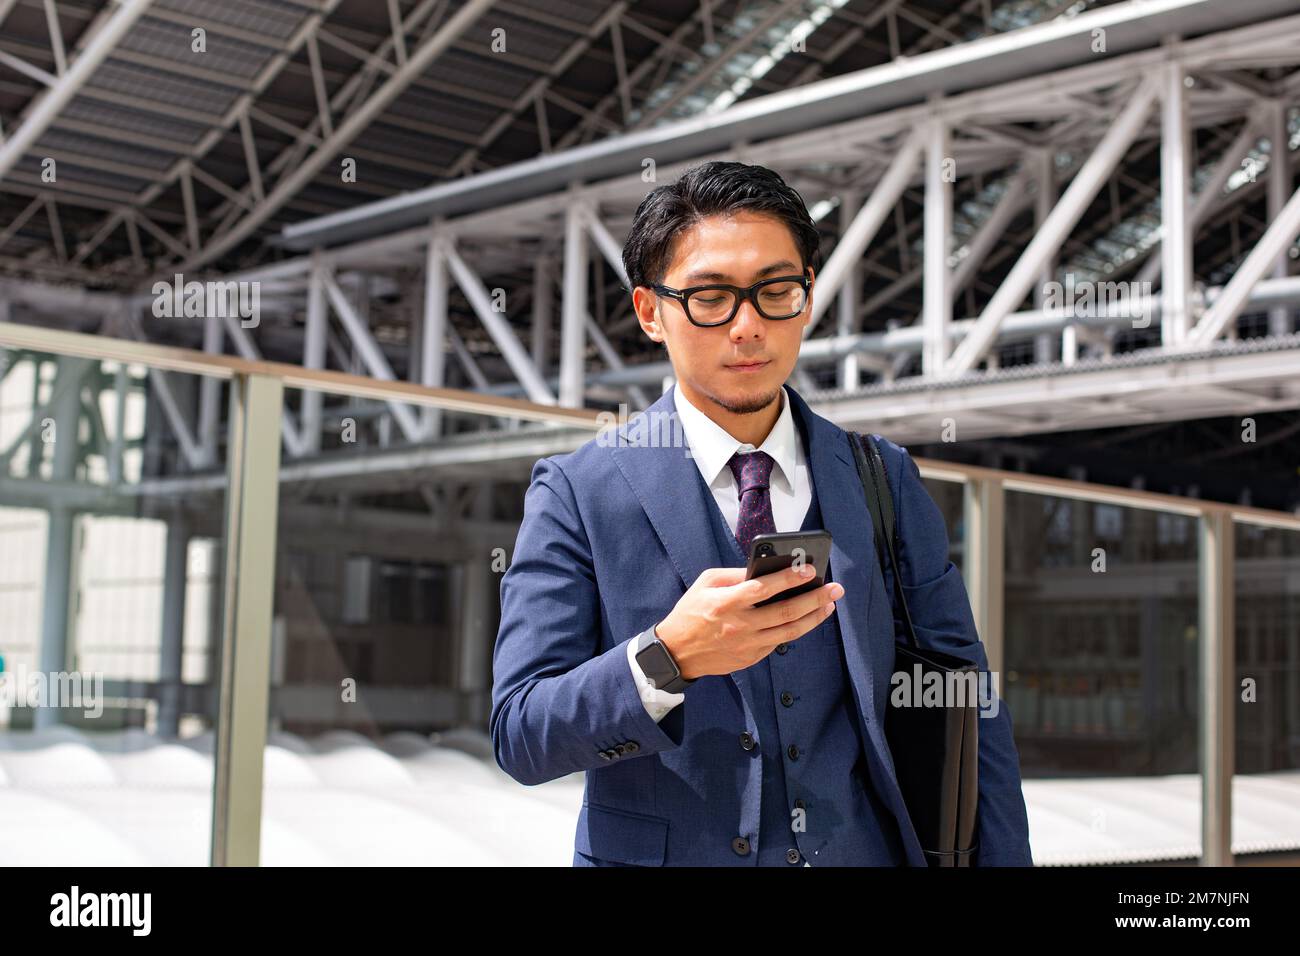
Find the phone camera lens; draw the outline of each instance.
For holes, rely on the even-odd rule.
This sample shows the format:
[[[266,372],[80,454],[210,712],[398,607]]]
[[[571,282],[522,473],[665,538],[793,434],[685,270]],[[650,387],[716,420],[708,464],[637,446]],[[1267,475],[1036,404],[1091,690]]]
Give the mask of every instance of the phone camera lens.
[[[760,545],[759,552],[760,556],[770,556],[775,552],[770,544]]]

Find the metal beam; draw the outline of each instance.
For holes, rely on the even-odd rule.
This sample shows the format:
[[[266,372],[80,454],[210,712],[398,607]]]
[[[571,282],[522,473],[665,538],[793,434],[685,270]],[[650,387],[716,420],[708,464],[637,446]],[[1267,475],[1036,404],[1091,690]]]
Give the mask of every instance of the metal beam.
[[[922,374],[933,376],[940,373],[947,359],[952,312],[951,278],[948,263],[951,233],[952,205],[952,183],[947,174],[950,163],[955,171],[955,161],[950,154],[949,130],[944,119],[934,118],[926,131],[925,160],[923,323],[925,342],[922,352]]]
[[[498,313],[494,311],[488,294],[482,283],[463,260],[452,242],[448,241],[443,248],[445,259],[457,283],[531,401],[540,404],[557,405],[556,398],[531,360],[508,322]],[[580,323],[577,330],[581,337],[583,331]]]
[[[0,50],[0,63],[47,86],[57,85],[58,77],[45,71],[6,51]]]
[[[260,166],[250,122],[247,110],[238,117],[238,122],[249,178],[249,184],[254,197],[258,201],[262,201],[265,195]]]
[[[621,244],[617,242],[594,210],[587,206],[581,205],[576,207],[584,219],[586,227],[598,249],[615,273],[619,281],[626,289],[629,281],[622,259]]]
[[[999,331],[999,338],[1009,341],[1025,341],[1039,332],[1060,330],[1069,323],[1098,329],[1131,326],[1133,311],[1155,316],[1159,311],[1159,296],[1149,296],[1134,303],[1127,301],[1113,303],[1086,317],[1070,316],[1066,310],[1034,310],[1009,316]],[[866,332],[847,337],[821,337],[805,341],[800,351],[798,363],[801,368],[835,363],[853,351],[886,356],[920,352],[923,345],[923,329],[913,324],[875,332]],[[669,361],[652,361],[637,364],[620,371],[593,371],[587,375],[587,386],[626,387],[631,384],[655,384],[673,373]],[[1282,302],[1300,303],[1300,276],[1284,280],[1263,280],[1251,292],[1250,301],[1254,307],[1265,307]],[[975,324],[975,319],[955,319],[950,330],[953,340],[963,339]],[[502,383],[490,387],[493,394],[514,395],[522,389],[516,383]],[[1215,287],[1205,290],[1206,300],[1212,303],[1223,294],[1224,288]],[[914,389],[925,389],[919,379],[909,385]]]
[[[514,123],[518,115],[533,101],[540,101],[544,97],[559,98],[552,87],[555,79],[561,75],[585,52],[590,48],[595,39],[622,16],[627,6],[626,0],[618,0],[601,13],[586,29],[584,34],[557,55],[552,63],[546,65],[543,75],[537,78],[508,108],[504,109],[483,135],[452,164],[447,178],[456,178],[472,170],[480,154]],[[582,109],[579,104],[571,104],[573,108]]]
[[[109,336],[88,334],[14,323],[0,323],[0,346],[108,361],[120,361],[191,374],[206,374],[227,380],[238,374],[261,374],[279,376],[289,388],[316,388],[326,392],[374,400],[390,399],[414,405],[432,405],[462,414],[536,421],[561,425],[600,428],[595,410],[561,408],[551,404],[530,403],[461,389],[430,389],[399,381],[380,381],[375,378],[332,371],[305,370],[300,365],[223,356],[210,356],[195,350],[164,346]],[[81,294],[73,293],[72,299],[86,298]],[[244,333],[237,322],[232,327]]]
[[[944,367],[943,377],[954,377],[972,369],[995,339],[999,325],[1023,299],[1043,265],[1077,223],[1146,121],[1158,91],[1152,82],[1144,80],[1067,189],[1024,253],[1011,270],[964,341],[960,344]]]
[[[203,466],[210,467],[216,465],[218,449],[218,430],[220,414],[221,381],[211,376],[203,376],[198,384],[200,394],[198,424],[198,438]],[[223,353],[223,326],[219,316],[209,315],[204,317],[204,330],[203,349],[207,354],[218,355]]]
[[[1034,200],[1034,229],[1039,230],[1047,220],[1058,198],[1055,164],[1055,150],[1050,147],[1035,149],[1025,164],[1032,172],[1035,187]],[[1036,309],[1041,309],[1045,303],[1048,285],[1054,279],[1056,271],[1056,256],[1049,256],[1041,267],[1033,292],[1033,304]],[[1033,345],[1036,362],[1044,363],[1053,361],[1052,351],[1055,337],[1049,333],[1041,333],[1035,337]],[[1062,331],[1061,361],[1066,364],[1072,364],[1076,357],[1077,344],[1072,325]],[[996,362],[995,354],[990,357]]]
[[[549,364],[549,341],[552,324],[554,277],[552,272],[553,261],[549,254],[543,253],[534,260],[533,269],[532,319],[531,334],[531,356],[536,367],[544,374]]]
[[[831,305],[838,291],[900,197],[914,173],[925,144],[924,131],[912,131],[901,144],[889,166],[867,200],[844,231],[814,284],[812,317],[804,331],[805,341]]]
[[[306,46],[309,59],[313,87],[317,103],[318,117],[321,129],[325,137],[331,136],[333,132],[333,122],[322,73],[317,38],[317,34],[324,34],[324,30],[319,30],[307,37]]]
[[[205,463],[204,455],[186,420],[165,373],[157,369],[150,369],[149,374],[159,406],[163,410],[185,460],[191,469],[201,469]]]
[[[687,62],[702,63],[702,56],[686,43],[693,35],[700,21],[709,22],[705,10],[701,7],[682,20],[670,35],[665,35],[627,15],[615,21],[620,30],[624,26],[650,39],[654,45],[653,52],[641,60],[628,76],[628,87],[635,88],[658,65],[662,67],[660,73],[649,81],[650,89],[660,89],[664,84],[663,80],[672,57],[678,57]],[[555,143],[555,151],[565,150],[587,138],[594,127],[608,128],[612,125],[604,115],[618,102],[619,90],[611,90],[593,108],[584,110],[580,122],[575,125]]]
[[[1252,251],[1246,257],[1224,289],[1222,293],[1183,342],[1191,348],[1203,348],[1219,336],[1230,323],[1234,322],[1247,302],[1254,287],[1273,266],[1277,256],[1282,255],[1300,234],[1300,188],[1285,204]]]
[[[809,152],[840,163],[859,162],[862,150],[884,151],[875,145],[922,122],[932,110],[958,123],[999,118],[1009,121],[1027,108],[1022,104],[1037,104],[1037,115],[1045,117],[1061,112],[1064,91],[1102,89],[1115,85],[1117,75],[1135,78],[1151,72],[1169,59],[1166,51],[1154,50],[1129,56],[1121,63],[1106,63],[1055,73],[1045,78],[975,91],[921,107],[907,107],[882,116],[870,116],[823,130],[805,130],[797,136],[748,148],[743,156],[734,148],[712,158],[760,161],[778,167],[790,163],[802,163]],[[502,228],[517,230],[522,222],[546,230],[549,216],[560,215],[571,197],[569,193],[556,193],[523,203],[510,203],[457,219],[457,232],[462,235],[497,236]],[[1180,59],[1191,69],[1211,69],[1217,59],[1233,49],[1248,49],[1262,37],[1274,37],[1285,32],[1300,36],[1300,16],[1268,25],[1268,29],[1254,28],[1210,36],[1181,46]],[[424,242],[423,228],[394,233],[327,252],[331,261],[373,261],[375,256],[409,249]],[[626,175],[603,183],[583,187],[582,192],[594,201],[627,202],[644,190],[639,177]],[[1005,167],[1016,159],[1024,144],[1016,140],[1005,157],[989,156],[986,151],[976,163],[964,166],[973,175]],[[660,167],[660,175],[667,175],[671,168]],[[1224,122],[1221,117],[1197,122]],[[1019,104],[1009,114],[1007,104]]]
[[[627,366],[589,313],[584,316],[586,332],[605,363],[610,369],[622,369]],[[651,402],[640,386],[632,385],[629,389],[633,402],[637,403],[639,408],[647,408]]]
[[[201,241],[190,166],[187,162],[181,171],[180,182],[185,216],[186,234],[189,247],[192,251],[197,251],[201,245]]]
[[[159,406],[162,410],[176,439],[184,460],[190,469],[202,469],[207,463],[205,453],[189,425],[164,370],[154,367],[149,367],[149,377]],[[125,327],[137,340],[144,341],[146,337],[138,316],[129,308],[120,313]]]
[[[783,0],[764,12],[762,17],[754,20],[747,31],[731,40],[726,47],[717,54],[709,57],[683,81],[679,83],[671,95],[639,118],[635,128],[646,128],[651,127],[684,99],[692,94],[711,79],[714,75],[765,38],[785,20],[789,18],[796,7],[801,5],[798,0]]]
[[[466,180],[444,183],[285,228],[281,233],[288,248],[299,250],[344,242],[424,224],[437,214],[452,216],[557,192],[573,184],[623,175],[646,155],[654,155],[660,168],[730,148],[738,141],[755,142],[841,123],[912,104],[931,94],[976,90],[1042,73],[1044,69],[1096,64],[1119,54],[1154,48],[1170,33],[1216,31],[1295,11],[1289,0],[1152,0],[1139,4],[1116,4],[1072,17],[1021,29],[756,99],[723,112],[611,138],[560,153],[542,156]],[[1105,54],[1091,51],[1091,37],[1096,29],[1105,29],[1109,41]],[[617,101],[616,89],[609,94],[611,104]]]
[[[475,389],[485,392],[490,390],[491,384],[479,367],[476,361],[468,350],[459,334],[452,325],[448,324],[447,329],[448,335],[453,351],[466,375]]]
[[[325,300],[324,277],[324,268],[317,255],[308,282],[306,322],[303,346],[303,365],[307,368],[324,369],[326,360],[328,323]],[[304,389],[301,394],[301,416],[302,436],[305,452],[310,454],[319,453],[321,445],[323,394],[315,389]]]
[[[435,223],[432,227],[426,255],[424,296],[418,368],[420,384],[431,387],[442,387],[445,381],[446,365],[445,344],[446,332],[450,324],[448,316],[449,281],[447,275],[444,242]],[[442,420],[441,410],[427,407],[422,410],[422,425],[426,439],[434,439],[440,436]]]
[[[1269,100],[1264,105],[1265,124],[1270,144],[1270,159],[1267,175],[1266,205],[1270,222],[1279,216],[1293,188],[1293,179],[1290,160],[1288,104],[1280,100]],[[1278,307],[1269,314],[1269,330],[1271,335],[1284,335],[1290,331],[1288,310],[1284,307]],[[1278,255],[1271,270],[1272,278],[1285,278],[1288,274],[1288,258],[1284,251]]]
[[[1241,164],[1255,144],[1259,137],[1257,119],[1252,112],[1247,117],[1242,129],[1222,154],[1196,197],[1188,217],[1188,231],[1193,235],[1225,197],[1223,191],[1230,177],[1241,168]],[[1152,254],[1137,275],[1137,282],[1142,283],[1153,282],[1161,275],[1162,258],[1161,254]],[[1159,236],[1152,252],[1158,253]]]
[[[124,0],[121,4],[102,26],[94,27],[94,33],[85,47],[69,67],[35,104],[16,130],[0,145],[0,181],[29,150],[98,67],[112,52],[118,42],[152,4],[153,0]]]
[[[201,251],[184,262],[179,271],[193,271],[219,257],[249,236],[287,201],[320,172],[324,165],[366,128],[417,77],[459,36],[490,9],[494,0],[466,0],[433,35],[410,54],[407,62],[399,68],[356,110],[347,116],[332,133],[326,135],[318,148],[281,179],[255,210],[216,237]]]
[[[181,111],[180,115],[202,125],[214,126],[203,137],[142,193],[133,199],[131,206],[124,206],[113,211],[113,215],[124,215],[130,208],[141,209],[150,205],[179,177],[186,162],[193,164],[203,157],[219,142],[223,140],[230,127],[238,121],[247,162],[250,166],[250,183],[248,188],[259,202],[263,197],[259,171],[254,169],[256,155],[248,119],[255,97],[264,91],[287,64],[308,36],[316,30],[341,0],[324,0],[319,8],[305,19],[283,47],[261,69],[248,89],[239,95],[222,116],[215,118],[194,115],[192,111]],[[119,95],[96,89],[83,91],[83,95],[112,102],[122,102]],[[147,109],[150,101],[142,100],[125,104],[137,109]],[[132,251],[138,267],[142,264],[142,258],[135,255]],[[175,106],[170,106],[171,115],[175,115]],[[177,258],[183,258],[187,253],[181,253]]]
[[[1161,332],[1163,344],[1175,345],[1184,339],[1191,326],[1190,304],[1193,275],[1192,258],[1193,244],[1188,207],[1191,191],[1190,168],[1190,144],[1187,109],[1187,95],[1184,80],[1187,75],[1181,64],[1172,61],[1161,71],[1162,103],[1161,192],[1161,255],[1162,267]]]
[[[262,361],[261,353],[246,330],[235,316],[222,316],[226,332],[242,357],[251,361]],[[291,414],[286,408],[280,417],[281,425],[281,433],[287,450],[294,456],[300,456],[306,453],[306,442],[295,425]]]
[[[396,380],[396,376],[365,322],[361,318],[338,285],[332,273],[324,269],[319,278],[329,301],[370,374],[376,378],[388,381]],[[400,402],[391,401],[387,404],[407,440],[413,442],[421,441],[423,433],[420,424],[412,408]]]
[[[599,217],[597,211],[585,205],[579,204],[574,208],[585,221],[585,226],[592,240],[606,261],[615,272],[623,288],[628,288],[629,281],[621,257],[621,248]],[[584,318],[587,333],[608,367],[612,369],[624,368],[625,364],[589,312]],[[629,390],[633,401],[642,409],[652,403],[639,386],[631,386]]]
[[[394,55],[398,66],[405,65],[407,54],[404,29],[398,0],[387,0],[387,6],[392,34]]]
[[[856,332],[860,327],[857,311],[862,285],[862,269],[856,265],[850,270],[840,288],[837,298],[837,316],[836,333],[841,336],[847,336]],[[837,381],[840,389],[853,390],[860,386],[860,356],[856,352],[843,357],[837,370]],[[860,191],[852,188],[840,191],[839,222],[841,226],[846,226],[861,208],[862,199]]]
[[[569,407],[580,407],[583,403],[585,376],[585,349],[584,318],[587,314],[588,270],[587,220],[595,216],[586,216],[580,202],[569,206],[565,219],[565,238],[561,311],[561,333],[559,387],[559,404]]]
[[[55,0],[43,0],[45,11],[45,26],[49,31],[49,50],[55,57],[55,72],[61,76],[68,72],[68,54],[64,49],[64,31],[59,24],[59,10],[55,10]]]
[[[163,588],[160,627],[159,674],[159,704],[156,721],[158,736],[174,740],[179,737],[179,725],[181,713],[181,686],[183,682],[183,639],[186,611],[189,530],[180,515],[173,515],[167,520],[163,553]]]
[[[969,242],[967,253],[957,264],[952,274],[952,289],[954,296],[964,290],[976,274],[979,268],[1014,219],[1028,204],[1035,178],[1028,166],[1021,166],[1013,175],[1007,178],[1002,193],[993,209]]]

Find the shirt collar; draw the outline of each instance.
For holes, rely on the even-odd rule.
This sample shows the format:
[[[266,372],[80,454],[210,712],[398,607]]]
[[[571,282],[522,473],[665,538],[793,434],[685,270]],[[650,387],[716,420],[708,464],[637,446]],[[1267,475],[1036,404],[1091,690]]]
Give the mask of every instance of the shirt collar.
[[[716,423],[687,399],[679,386],[674,386],[674,401],[681,425],[694,457],[707,483],[712,486],[735,453],[755,451],[752,445],[741,442]],[[770,433],[758,449],[774,458],[773,480],[783,481],[787,490],[793,492],[796,461],[796,429],[788,393],[784,384],[781,389],[782,409]]]

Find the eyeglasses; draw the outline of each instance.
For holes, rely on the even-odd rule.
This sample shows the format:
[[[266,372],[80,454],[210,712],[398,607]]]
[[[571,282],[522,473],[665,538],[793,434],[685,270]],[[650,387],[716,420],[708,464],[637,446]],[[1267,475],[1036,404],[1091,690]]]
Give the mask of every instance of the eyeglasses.
[[[763,279],[747,288],[722,284],[696,286],[678,290],[662,285],[650,286],[656,293],[681,301],[688,320],[697,327],[714,327],[727,324],[733,319],[743,301],[749,299],[762,317],[774,320],[786,320],[801,314],[807,304],[810,282],[806,274],[802,276],[786,276]]]

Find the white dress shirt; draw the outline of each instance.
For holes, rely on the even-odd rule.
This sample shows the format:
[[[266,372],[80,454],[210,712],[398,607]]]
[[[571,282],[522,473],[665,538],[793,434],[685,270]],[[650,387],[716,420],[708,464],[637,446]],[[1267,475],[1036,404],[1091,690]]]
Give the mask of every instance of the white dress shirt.
[[[733,455],[750,453],[756,450],[752,444],[740,442],[691,403],[678,387],[674,385],[674,402],[692,457],[733,535],[739,520],[739,494],[736,479],[728,464]],[[775,529],[779,532],[800,530],[812,500],[812,488],[806,457],[793,415],[786,388],[781,386],[781,413],[759,450],[771,456],[775,463],[770,476],[769,491]],[[684,692],[670,693],[656,688],[636,662],[635,655],[641,634],[628,642],[627,656],[641,699],[656,723],[686,698]]]

